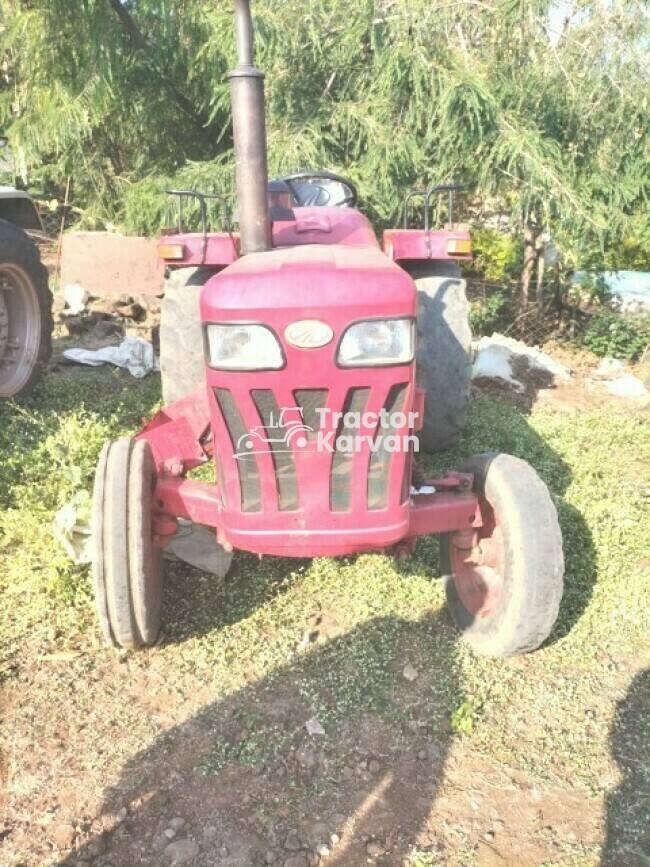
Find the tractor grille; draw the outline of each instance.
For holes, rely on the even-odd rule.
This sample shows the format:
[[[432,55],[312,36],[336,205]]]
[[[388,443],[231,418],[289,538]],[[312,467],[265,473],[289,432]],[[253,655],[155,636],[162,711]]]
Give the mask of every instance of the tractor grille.
[[[343,413],[332,446],[342,438],[355,438],[361,431],[345,425],[345,413],[379,412],[381,408],[373,400],[373,389],[366,387],[349,388],[341,405],[331,406],[328,390],[318,389],[295,390],[292,395],[297,407],[302,408],[302,420],[307,429],[284,437],[278,427],[278,420],[286,406],[270,388],[247,391],[214,388],[214,393],[226,430],[234,459],[217,446],[219,475],[236,472],[238,481],[240,503],[235,503],[237,487],[230,489],[232,496],[226,500],[223,484],[225,507],[248,513],[261,511],[274,486],[277,498],[274,508],[281,512],[293,512],[314,504],[314,486],[309,502],[301,502],[299,452],[314,448],[320,425],[320,416],[315,410],[327,407],[330,411]],[[404,463],[403,483],[398,496],[403,503],[410,489],[409,458],[383,447],[374,453],[368,448],[360,452],[334,448],[334,453],[318,453],[319,474],[329,475],[329,486],[321,485],[325,499],[322,507],[334,513],[348,512],[359,505],[359,496],[354,487],[365,489],[365,504],[368,512],[389,508],[391,467],[394,459]],[[389,413],[405,412],[409,385],[401,382],[391,387],[382,407]],[[374,442],[395,432],[380,421],[374,432]]]

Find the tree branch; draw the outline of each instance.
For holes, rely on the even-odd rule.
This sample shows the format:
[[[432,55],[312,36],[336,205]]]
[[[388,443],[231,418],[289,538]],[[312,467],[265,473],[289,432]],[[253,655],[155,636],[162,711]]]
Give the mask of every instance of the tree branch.
[[[205,130],[211,126],[211,120],[204,112],[197,108],[187,96],[178,89],[173,81],[162,71],[155,58],[152,47],[136,23],[129,11],[120,0],[108,0],[110,6],[119,19],[124,33],[128,40],[132,43],[133,47],[146,56],[150,66],[171,94],[180,110],[196,125]]]

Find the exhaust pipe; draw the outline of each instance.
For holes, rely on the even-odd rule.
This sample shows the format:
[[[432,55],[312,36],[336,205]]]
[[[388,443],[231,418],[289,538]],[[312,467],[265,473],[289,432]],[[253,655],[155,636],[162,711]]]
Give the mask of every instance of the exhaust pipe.
[[[247,254],[266,251],[271,248],[271,228],[269,215],[267,149],[265,115],[264,74],[254,66],[254,47],[253,26],[249,0],[235,0],[235,32],[239,66],[230,74],[236,171],[236,183],[242,254]]]

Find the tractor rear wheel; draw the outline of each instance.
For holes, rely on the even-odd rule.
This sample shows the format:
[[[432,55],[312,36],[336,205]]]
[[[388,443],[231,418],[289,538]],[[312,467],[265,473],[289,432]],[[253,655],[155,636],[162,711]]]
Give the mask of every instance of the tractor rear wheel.
[[[549,635],[557,617],[562,596],[564,564],[561,533],[556,510],[545,484],[526,462],[507,454],[483,454],[472,458],[460,467],[460,471],[474,474],[474,489],[479,495],[483,526],[474,533],[466,531],[442,535],[440,542],[440,562],[448,603],[454,620],[473,649],[482,656],[506,657],[537,649]]]
[[[453,263],[437,263],[428,265],[412,274],[418,291],[418,341],[416,375],[418,384],[426,393],[423,427],[419,435],[421,451],[435,453],[449,448],[458,442],[464,428],[470,397],[471,363],[471,331],[469,321],[469,305],[459,266]]]
[[[22,397],[30,392],[38,380],[51,354],[52,308],[52,297],[48,287],[48,272],[41,262],[38,250],[34,243],[22,229],[10,222],[0,220],[0,399]]]
[[[205,379],[203,340],[200,312],[200,296],[202,287],[214,273],[214,269],[199,267],[189,267],[172,270],[166,280],[161,309],[160,350],[163,399],[166,405],[179,400],[203,385]]]
[[[125,439],[104,445],[96,473],[93,502],[93,578],[96,606],[106,643],[132,650],[155,643],[160,630],[162,599],[162,559],[160,550],[155,547],[151,514],[152,497],[156,480],[154,462],[149,443]]]

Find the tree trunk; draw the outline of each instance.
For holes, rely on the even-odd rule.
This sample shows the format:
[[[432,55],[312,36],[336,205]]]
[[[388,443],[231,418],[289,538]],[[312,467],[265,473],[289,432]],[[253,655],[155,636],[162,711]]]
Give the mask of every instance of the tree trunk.
[[[528,305],[530,292],[530,284],[537,264],[541,257],[544,244],[542,234],[542,229],[538,226],[526,223],[524,230],[524,256],[523,267],[521,277],[521,298],[524,305]],[[539,288],[539,271],[538,273],[538,290]]]

